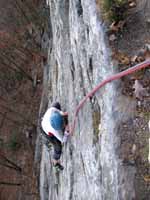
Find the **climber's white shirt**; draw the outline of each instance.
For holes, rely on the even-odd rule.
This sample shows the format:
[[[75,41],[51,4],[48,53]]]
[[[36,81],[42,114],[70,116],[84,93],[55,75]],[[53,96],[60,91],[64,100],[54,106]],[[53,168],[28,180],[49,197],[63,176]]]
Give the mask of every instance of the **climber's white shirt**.
[[[63,142],[63,135],[62,131],[58,131],[53,128],[50,123],[50,118],[51,114],[55,111],[58,111],[61,115],[62,113],[63,112],[59,110],[56,108],[52,107],[48,109],[44,115],[41,123],[43,129],[46,134],[48,135],[49,132],[53,134],[59,141]]]

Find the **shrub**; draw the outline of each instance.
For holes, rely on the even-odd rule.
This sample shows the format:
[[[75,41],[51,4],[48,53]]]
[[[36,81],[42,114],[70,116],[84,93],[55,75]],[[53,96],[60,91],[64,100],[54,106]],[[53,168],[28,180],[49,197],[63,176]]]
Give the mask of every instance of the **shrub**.
[[[103,0],[103,5],[104,9],[106,12],[109,19],[109,20],[114,21],[116,21],[123,20],[125,17],[128,6],[128,0]]]
[[[20,149],[21,145],[21,142],[19,136],[15,133],[13,133],[8,142],[7,145],[8,148],[13,151],[18,151],[16,150]]]

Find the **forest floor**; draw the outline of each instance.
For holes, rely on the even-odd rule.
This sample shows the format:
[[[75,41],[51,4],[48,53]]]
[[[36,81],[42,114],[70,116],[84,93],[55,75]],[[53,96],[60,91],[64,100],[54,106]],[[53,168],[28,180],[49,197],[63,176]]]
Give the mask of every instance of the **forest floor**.
[[[134,117],[129,120],[122,125],[122,134],[121,138],[122,146],[122,154],[124,158],[124,163],[127,165],[131,165],[136,166],[137,171],[136,174],[135,186],[136,188],[136,200],[145,200],[149,199],[150,195],[150,166],[148,162],[149,140],[150,136],[149,135],[148,123],[150,119],[150,67],[147,68],[126,77],[122,78],[122,94],[129,98],[131,102],[134,102],[136,109],[132,111]],[[126,19],[117,24],[113,23],[110,26],[108,30],[108,37],[110,45],[112,49],[112,58],[118,62],[119,72],[126,69],[150,58],[150,25],[149,20],[144,17],[144,13],[138,12],[134,8],[134,12],[130,12]]]
[[[37,123],[42,90],[42,85],[43,71],[40,56],[34,56],[40,54],[40,48],[37,47],[40,41],[34,41],[37,37],[31,37],[32,33],[30,31],[31,25],[35,19],[33,20],[31,14],[28,19],[29,8],[26,6],[18,8],[14,3],[20,1],[6,0],[0,0],[0,12],[1,16],[0,21],[0,60],[0,116],[0,200],[15,200],[19,199],[30,200],[39,200],[38,181],[34,167],[34,155],[36,135],[36,127]],[[34,10],[39,6],[38,1],[32,1]],[[35,11],[32,15],[36,16]],[[31,6],[31,0],[29,5]],[[23,11],[25,14],[23,17]],[[17,5],[22,5],[21,3]],[[29,31],[31,35],[28,34]]]

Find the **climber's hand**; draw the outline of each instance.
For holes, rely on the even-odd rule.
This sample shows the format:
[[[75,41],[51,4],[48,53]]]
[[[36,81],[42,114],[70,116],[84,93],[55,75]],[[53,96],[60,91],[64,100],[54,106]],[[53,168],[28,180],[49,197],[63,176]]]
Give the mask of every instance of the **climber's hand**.
[[[70,133],[67,131],[65,131],[63,138],[63,144],[66,143],[67,143]]]
[[[65,128],[65,132],[68,132],[68,136],[70,133],[70,129],[69,125],[66,125]]]
[[[60,111],[63,113],[60,113],[64,116],[68,117],[68,112],[64,112]]]

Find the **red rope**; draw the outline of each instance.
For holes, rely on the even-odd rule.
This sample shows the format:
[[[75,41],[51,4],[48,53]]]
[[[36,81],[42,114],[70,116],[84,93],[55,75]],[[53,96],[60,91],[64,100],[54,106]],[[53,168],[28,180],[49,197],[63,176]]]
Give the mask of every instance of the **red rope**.
[[[93,96],[98,90],[106,84],[112,81],[120,78],[127,75],[134,73],[134,72],[142,69],[148,67],[150,67],[150,60],[147,60],[130,68],[126,70],[111,76],[104,80],[95,87],[92,91],[88,93],[78,105],[76,108],[74,117],[73,124],[71,130],[71,135],[73,134],[75,127],[77,119],[78,114],[80,109],[81,109],[88,98]]]

